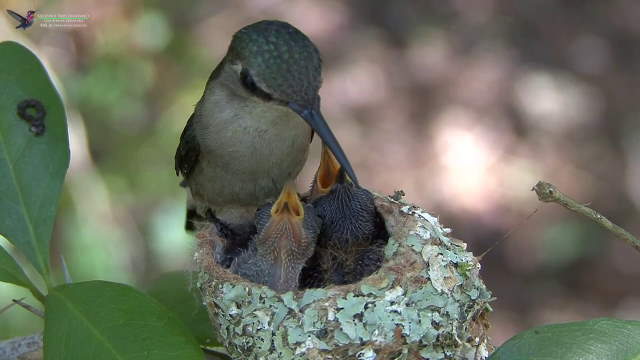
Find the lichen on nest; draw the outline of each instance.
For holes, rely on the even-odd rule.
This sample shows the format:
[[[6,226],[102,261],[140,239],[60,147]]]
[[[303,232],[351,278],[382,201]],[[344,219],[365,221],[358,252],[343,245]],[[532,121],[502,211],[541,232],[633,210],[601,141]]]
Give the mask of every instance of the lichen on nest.
[[[486,332],[488,325],[486,314],[491,310],[489,303],[491,296],[479,276],[480,265],[474,256],[466,250],[466,244],[449,236],[450,230],[442,227],[437,219],[420,208],[386,197],[375,195],[376,208],[383,218],[390,237],[385,248],[385,261],[380,269],[358,283],[279,294],[265,286],[252,283],[217,265],[213,260],[211,241],[214,232],[204,231],[198,234],[198,247],[195,257],[199,270],[198,283],[218,338],[235,359],[336,359],[351,358],[372,360],[377,359],[483,359],[488,356],[489,344]]]

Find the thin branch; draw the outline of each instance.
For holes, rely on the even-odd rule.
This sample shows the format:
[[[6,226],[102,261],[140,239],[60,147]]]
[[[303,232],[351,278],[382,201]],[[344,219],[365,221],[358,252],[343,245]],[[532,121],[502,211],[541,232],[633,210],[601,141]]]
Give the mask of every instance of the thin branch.
[[[1,308],[0,309],[0,314],[1,314],[13,306],[17,304],[16,303],[12,301],[11,303]],[[19,300],[23,300],[25,299],[24,297]]]
[[[63,255],[61,254],[60,253],[60,258],[61,264],[63,271],[65,282],[67,284],[69,284],[73,282],[72,278],[69,271],[67,264]]]
[[[0,342],[0,359],[15,359],[26,354],[40,350],[43,346],[43,337],[41,333],[37,333],[29,336],[19,337]]]
[[[12,301],[16,304],[24,308],[30,312],[42,318],[45,316],[44,311],[41,310],[30,305],[26,303],[21,299],[13,299]]]
[[[514,231],[518,229],[519,228],[534,215],[538,212],[539,208],[536,208],[521,221],[521,223],[516,226],[512,227],[506,234],[504,234],[502,238],[495,241],[495,243],[486,250],[483,253],[476,257],[477,261],[482,261],[485,255],[486,255],[490,252],[499,244],[504,240],[508,239]]]
[[[559,204],[570,210],[590,219],[630,245],[636,250],[640,252],[640,241],[627,231],[613,223],[605,217],[596,211],[576,201],[558,190],[555,185],[540,180],[532,189],[537,195],[539,200],[543,202],[554,202]]]

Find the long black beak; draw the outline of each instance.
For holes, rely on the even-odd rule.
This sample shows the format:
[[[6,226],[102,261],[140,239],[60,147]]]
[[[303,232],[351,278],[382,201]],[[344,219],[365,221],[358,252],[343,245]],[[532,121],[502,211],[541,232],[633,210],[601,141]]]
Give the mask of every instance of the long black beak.
[[[303,118],[320,137],[329,148],[337,160],[344,169],[355,186],[359,187],[358,179],[347,157],[341,147],[338,141],[332,132],[319,110],[306,107],[293,103],[288,103],[289,107]]]

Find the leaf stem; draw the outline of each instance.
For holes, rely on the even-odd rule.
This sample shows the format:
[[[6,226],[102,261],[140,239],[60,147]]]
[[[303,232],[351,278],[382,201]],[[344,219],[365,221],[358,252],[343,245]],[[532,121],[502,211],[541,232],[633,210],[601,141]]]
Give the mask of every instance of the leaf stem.
[[[44,304],[45,300],[45,295],[41,293],[38,289],[32,286],[29,289],[31,293],[40,303]]]
[[[45,315],[43,311],[28,304],[23,301],[23,299],[13,299],[12,302],[22,307],[28,311],[39,317],[44,318]]]

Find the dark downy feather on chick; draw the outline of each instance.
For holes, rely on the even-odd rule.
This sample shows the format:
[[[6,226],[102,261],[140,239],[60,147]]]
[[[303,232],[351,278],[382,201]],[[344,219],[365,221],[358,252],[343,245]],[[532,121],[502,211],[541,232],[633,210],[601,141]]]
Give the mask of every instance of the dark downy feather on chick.
[[[385,241],[378,238],[378,215],[375,208],[373,195],[367,190],[352,183],[327,147],[323,146],[321,162],[315,177],[309,198],[322,222],[322,227],[318,240],[316,253],[303,272],[302,284],[306,287],[316,287],[337,284],[353,283],[372,273],[380,267],[384,258],[383,250]]]

